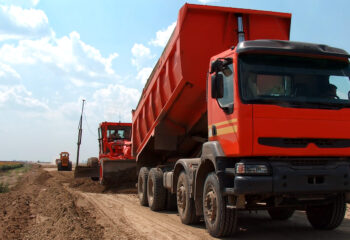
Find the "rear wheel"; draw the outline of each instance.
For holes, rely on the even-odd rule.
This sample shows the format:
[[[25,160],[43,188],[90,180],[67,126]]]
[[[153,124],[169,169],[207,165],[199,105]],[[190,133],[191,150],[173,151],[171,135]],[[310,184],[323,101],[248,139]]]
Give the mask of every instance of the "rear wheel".
[[[295,210],[294,209],[286,208],[270,208],[272,209],[268,209],[268,212],[271,218],[271,219],[276,220],[286,220],[293,216]]]
[[[163,186],[163,173],[160,169],[156,168],[152,168],[149,173],[148,178],[147,185],[147,189],[148,203],[151,210],[156,211],[164,210],[166,201],[166,190]]]
[[[68,167],[68,171],[72,171],[72,164],[73,163],[69,162]]]
[[[98,158],[96,157],[90,157],[89,159],[88,157],[87,166],[90,167],[98,167]]]
[[[148,206],[147,188],[147,183],[149,171],[149,169],[145,167],[142,167],[139,172],[138,179],[138,195],[140,202],[141,205],[144,206]]]
[[[61,171],[62,170],[62,166],[61,163],[58,163],[57,165],[58,171]]]
[[[346,210],[346,203],[345,198],[343,194],[339,194],[332,202],[326,205],[314,206],[308,206],[306,210],[307,217],[311,225],[316,229],[327,230],[331,230],[336,228],[340,225],[344,218]]]
[[[237,210],[233,208],[227,208],[227,197],[221,195],[219,182],[218,178],[215,173],[210,173],[207,177],[205,181],[203,195],[203,207],[204,219],[206,227],[208,231],[212,236],[217,237],[222,237],[229,236],[233,235],[236,231],[237,227]]]
[[[179,176],[177,184],[177,207],[180,218],[182,222],[182,223],[187,224],[187,225],[196,223],[199,221],[199,217],[196,216],[194,199],[190,198],[189,191],[189,182],[186,175],[184,171],[182,171]]]

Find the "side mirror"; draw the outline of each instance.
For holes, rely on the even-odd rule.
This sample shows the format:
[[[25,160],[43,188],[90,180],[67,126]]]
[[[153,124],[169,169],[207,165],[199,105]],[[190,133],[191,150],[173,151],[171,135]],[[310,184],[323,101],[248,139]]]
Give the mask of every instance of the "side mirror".
[[[212,76],[211,81],[211,94],[212,98],[219,99],[217,98],[222,98],[224,94],[224,88],[223,79],[223,75],[219,74],[216,74]]]

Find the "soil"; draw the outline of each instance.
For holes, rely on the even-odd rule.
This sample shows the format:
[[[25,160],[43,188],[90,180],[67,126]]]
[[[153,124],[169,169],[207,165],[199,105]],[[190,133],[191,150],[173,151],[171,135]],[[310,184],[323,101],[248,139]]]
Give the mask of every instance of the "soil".
[[[206,231],[203,221],[197,225],[189,226],[182,224],[176,211],[153,212],[147,207],[140,206],[134,184],[129,184],[117,187],[106,188],[90,179],[73,179],[73,172],[59,172],[54,168],[45,168],[35,165],[31,170],[22,176],[19,183],[8,193],[0,194],[0,239],[195,239],[213,239]],[[304,212],[296,212],[289,221],[272,221],[265,212],[254,213],[239,213],[239,234],[233,239],[267,239],[272,240],[277,239],[348,239],[350,235],[350,208],[342,225],[333,231],[314,231],[308,223]]]
[[[65,189],[63,183],[59,178],[44,170],[38,165],[34,165],[31,171],[27,172],[21,179],[18,185],[9,192],[0,195],[0,239],[103,239],[104,227],[96,223],[96,217],[90,211],[76,205],[77,200],[75,196]],[[68,174],[72,177],[71,173]]]

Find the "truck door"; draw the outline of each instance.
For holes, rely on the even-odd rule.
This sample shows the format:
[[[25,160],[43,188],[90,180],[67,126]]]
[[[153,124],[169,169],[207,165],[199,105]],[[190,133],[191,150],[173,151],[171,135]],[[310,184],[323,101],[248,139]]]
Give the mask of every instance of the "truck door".
[[[237,135],[237,112],[235,106],[235,71],[234,64],[231,57],[231,63],[226,65],[219,71],[210,75],[208,81],[208,135],[210,141],[219,141],[226,155],[231,155],[238,152]],[[212,85],[214,80],[217,75],[222,79],[222,97],[216,98],[218,97],[213,96],[212,89],[214,86]]]

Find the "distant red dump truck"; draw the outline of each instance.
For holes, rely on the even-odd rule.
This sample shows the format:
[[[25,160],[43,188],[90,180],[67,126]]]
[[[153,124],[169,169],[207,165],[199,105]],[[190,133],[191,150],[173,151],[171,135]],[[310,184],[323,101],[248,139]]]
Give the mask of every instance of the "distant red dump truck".
[[[130,181],[136,180],[136,161],[131,155],[131,123],[111,122],[102,122],[99,126],[98,131],[99,157],[90,157],[87,162],[87,167],[80,166],[75,169],[75,177],[90,177],[94,180],[99,180],[101,184],[119,184]]]
[[[138,192],[140,203],[156,211],[164,209],[168,199],[176,197],[177,207],[182,223],[193,224],[203,217],[207,229],[212,236],[219,237],[235,234],[237,225],[237,210],[267,210],[273,219],[289,219],[295,210],[306,210],[307,217],[313,228],[329,230],[338,227],[343,220],[350,191],[350,111],[349,54],[343,50],[323,45],[289,41],[291,14],[186,4],[180,10],[176,27],[164,51],[146,84],[137,107],[133,112],[132,150],[137,161],[138,173]]]

